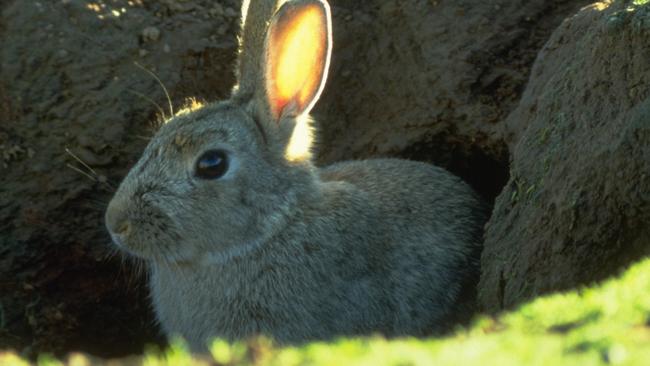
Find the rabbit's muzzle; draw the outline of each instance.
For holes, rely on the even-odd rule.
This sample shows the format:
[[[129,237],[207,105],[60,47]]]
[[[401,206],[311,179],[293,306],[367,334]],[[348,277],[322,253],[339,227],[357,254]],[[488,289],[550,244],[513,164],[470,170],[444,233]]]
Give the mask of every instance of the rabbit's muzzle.
[[[192,250],[178,245],[180,239],[178,234],[174,228],[176,227],[167,214],[151,199],[150,194],[139,195],[123,194],[119,192],[108,205],[105,216],[105,224],[115,245],[129,254],[145,259],[172,261],[186,260]]]
[[[122,206],[113,199],[106,210],[105,220],[106,226],[113,241],[116,245],[122,248],[125,248],[127,239],[132,232],[132,224],[125,213],[126,210],[118,206]]]

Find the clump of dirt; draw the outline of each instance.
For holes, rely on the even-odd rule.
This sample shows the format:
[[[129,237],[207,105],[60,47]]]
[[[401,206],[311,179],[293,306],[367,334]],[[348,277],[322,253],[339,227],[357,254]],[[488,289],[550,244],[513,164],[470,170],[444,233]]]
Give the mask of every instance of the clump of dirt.
[[[533,69],[530,82],[517,109],[507,119],[512,158],[511,179],[497,200],[493,215],[488,225],[482,263],[483,274],[479,288],[481,302],[486,309],[499,310],[548,291],[569,288],[609,276],[626,264],[650,253],[650,93],[650,5],[638,6],[628,0],[611,3],[598,3],[584,9],[561,25],[541,51]]]

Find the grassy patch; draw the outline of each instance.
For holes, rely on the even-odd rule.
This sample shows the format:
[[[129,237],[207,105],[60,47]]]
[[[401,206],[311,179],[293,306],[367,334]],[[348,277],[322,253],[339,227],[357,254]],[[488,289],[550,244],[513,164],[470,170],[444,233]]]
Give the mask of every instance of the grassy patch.
[[[126,364],[140,364],[148,366],[179,365],[206,365],[216,362],[222,365],[348,365],[497,365],[647,365],[650,358],[650,258],[633,266],[619,278],[607,282],[600,286],[540,298],[513,311],[496,318],[484,317],[476,320],[472,328],[459,330],[452,338],[424,340],[406,339],[389,341],[379,338],[344,339],[331,343],[316,343],[297,348],[275,348],[269,340],[259,339],[246,343],[230,344],[217,340],[212,347],[212,360],[193,358],[182,342],[175,342],[171,348],[163,352],[150,351],[143,358],[129,360]],[[39,365],[84,365],[98,362],[76,355],[64,364],[47,357],[39,361]],[[0,364],[10,366],[27,364],[12,353],[0,354]]]

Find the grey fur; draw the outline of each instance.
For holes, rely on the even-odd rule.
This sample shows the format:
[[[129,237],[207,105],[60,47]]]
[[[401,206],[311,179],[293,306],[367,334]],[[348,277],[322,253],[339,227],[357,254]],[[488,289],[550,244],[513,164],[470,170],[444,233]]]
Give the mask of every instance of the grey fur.
[[[131,254],[146,259],[150,269],[150,285],[155,312],[166,335],[182,335],[196,351],[202,351],[210,338],[240,339],[263,333],[285,344],[348,335],[361,335],[379,332],[389,336],[422,335],[441,329],[455,312],[460,294],[475,285],[483,224],[487,218],[484,204],[464,182],[442,169],[425,163],[393,159],[342,162],[319,170],[308,157],[289,161],[284,153],[295,125],[309,121],[285,116],[275,122],[261,106],[259,96],[249,100],[235,96],[231,100],[212,104],[193,112],[177,116],[163,125],[122,183],[106,211],[106,224],[116,244]],[[214,148],[228,150],[232,166],[222,179],[205,181],[193,176],[194,162],[203,151]],[[265,19],[249,20],[245,24],[267,24]],[[315,2],[319,0],[298,0],[286,4]]]
[[[264,46],[267,24],[275,12],[286,0],[243,0],[241,13],[242,17],[241,22],[243,31],[239,39],[239,56],[237,62],[238,85],[233,89],[236,96],[248,95],[253,93],[256,85],[262,80],[255,79],[258,75],[256,71],[261,63],[261,51]],[[251,26],[246,26],[247,21]]]

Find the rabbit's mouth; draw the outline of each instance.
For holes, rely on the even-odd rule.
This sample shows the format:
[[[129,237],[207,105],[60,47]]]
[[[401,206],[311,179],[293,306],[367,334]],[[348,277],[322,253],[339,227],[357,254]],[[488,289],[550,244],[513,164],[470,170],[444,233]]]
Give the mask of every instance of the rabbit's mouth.
[[[133,235],[133,226],[129,220],[120,220],[117,224],[113,224],[110,217],[107,216],[106,223],[107,228],[110,235],[113,243],[119,248],[128,252],[130,252],[128,242],[129,237]]]
[[[105,221],[106,227],[115,246],[120,250],[131,256],[146,260],[165,262],[177,262],[191,257],[192,250],[184,249],[180,244],[180,237],[172,220],[159,209],[147,201],[140,199],[131,200],[119,199],[113,199],[109,205],[106,212]]]
[[[124,233],[114,232],[110,230],[109,231],[112,241],[120,250],[125,252],[129,255],[140,258],[144,259],[148,259],[146,254],[134,248],[135,247],[131,244],[132,240]]]
[[[121,250],[134,257],[135,257],[147,260],[151,259],[156,260],[157,255],[156,251],[144,244],[150,241],[143,237],[142,228],[134,228],[130,220],[124,220],[120,225],[114,226],[108,225],[108,231],[114,244]]]
[[[117,246],[122,250],[128,250],[128,249],[125,244],[123,236],[119,234],[111,232],[109,232],[113,243]]]

